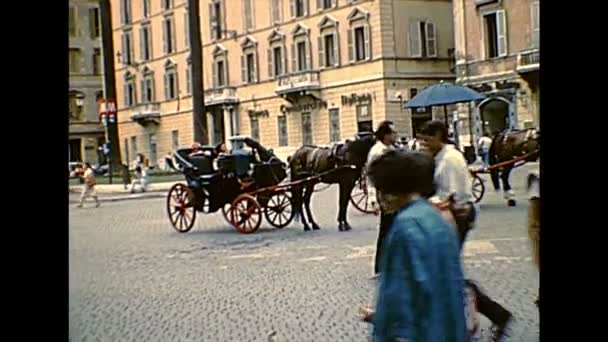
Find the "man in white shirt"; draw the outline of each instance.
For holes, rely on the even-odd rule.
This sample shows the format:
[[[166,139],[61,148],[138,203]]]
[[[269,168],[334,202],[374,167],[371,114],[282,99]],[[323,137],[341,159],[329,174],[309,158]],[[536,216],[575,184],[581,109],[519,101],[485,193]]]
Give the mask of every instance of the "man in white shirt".
[[[442,121],[431,121],[426,123],[419,134],[423,149],[431,153],[435,159],[435,173],[434,177],[436,190],[435,195],[430,201],[446,201],[453,195],[454,208],[469,208],[470,215],[463,220],[467,223],[462,225],[457,217],[457,229],[462,250],[468,232],[472,229],[476,214],[473,204],[473,198],[471,190],[471,181],[464,155],[448,142],[448,129]],[[494,325],[494,332],[493,341],[501,341],[507,335],[513,315],[498,303],[489,298],[476,284],[467,279],[466,284],[474,291],[477,302],[477,310],[488,318]]]
[[[85,162],[85,168],[83,176],[84,180],[84,186],[83,190],[81,194],[80,201],[77,207],[82,208],[85,198],[91,197],[96,201],[96,207],[100,207],[100,203],[95,189],[96,183],[96,179],[95,174],[89,162]]]
[[[388,150],[396,148],[394,146],[397,140],[396,132],[393,126],[393,122],[387,120],[380,123],[375,133],[376,139],[377,141],[370,151],[368,155],[367,165],[370,165],[373,160]],[[380,220],[379,233],[377,241],[376,254],[374,268],[374,274],[372,278],[378,277],[382,244],[390,226],[392,215],[385,215],[380,209]],[[377,211],[379,210],[376,194],[376,190],[368,180],[367,184],[368,196],[368,204]]]
[[[479,139],[478,144],[479,153],[482,159],[482,164],[485,169],[489,166],[489,150],[492,143],[492,139],[490,138],[488,133],[484,133],[484,135]]]

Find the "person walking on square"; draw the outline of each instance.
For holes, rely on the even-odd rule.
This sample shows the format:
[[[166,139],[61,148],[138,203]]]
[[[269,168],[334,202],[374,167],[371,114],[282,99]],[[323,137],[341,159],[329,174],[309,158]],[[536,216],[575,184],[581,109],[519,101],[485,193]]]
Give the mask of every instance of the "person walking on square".
[[[137,166],[135,170],[136,176],[136,178],[131,184],[130,192],[133,193],[135,192],[135,186],[138,185],[141,187],[143,193],[147,191],[147,185],[148,181],[147,176],[147,171],[145,165],[140,165],[142,166]]]
[[[382,245],[391,223],[391,215],[385,215],[381,208],[378,208],[376,193],[374,186],[368,182],[368,205],[378,211],[380,211],[380,217],[379,230],[376,247],[376,253],[374,265],[374,273],[372,279],[378,278],[380,260],[382,252]],[[372,161],[386,151],[394,149],[394,145],[396,141],[396,132],[391,121],[382,121],[379,125],[375,133],[377,143],[373,146],[368,155],[367,165],[370,165]]]
[[[372,184],[376,187],[378,201],[384,213],[394,215],[392,222],[385,239],[380,264],[380,280],[373,319],[373,342],[414,341],[443,342],[469,342],[465,311],[464,278],[459,256],[458,238],[454,230],[426,198],[433,189],[433,160],[426,153],[392,150],[384,153],[372,161],[368,168],[368,175]]]
[[[84,187],[82,193],[80,197],[80,201],[77,207],[82,209],[85,198],[91,197],[96,201],[96,207],[100,207],[100,203],[95,189],[96,183],[96,177],[94,172],[89,162],[84,163],[85,168],[83,176],[84,182]]]
[[[488,133],[486,132],[479,140],[478,144],[479,152],[480,156],[481,156],[483,168],[487,168],[489,165],[489,150],[492,143],[492,139],[490,138]]]
[[[420,135],[423,149],[431,154],[435,159],[435,175],[434,175],[436,190],[435,196],[431,198],[431,202],[442,202],[451,201],[454,212],[461,213],[458,215],[454,215],[461,251],[469,231],[473,228],[476,217],[476,209],[473,203],[471,189],[471,182],[465,158],[454,146],[448,143],[448,128],[440,121],[429,121],[424,125]],[[494,325],[494,332],[493,341],[500,341],[508,335],[508,331],[513,317],[510,312],[489,297],[471,280],[466,281],[469,289],[473,290],[477,301],[477,310],[491,321]]]

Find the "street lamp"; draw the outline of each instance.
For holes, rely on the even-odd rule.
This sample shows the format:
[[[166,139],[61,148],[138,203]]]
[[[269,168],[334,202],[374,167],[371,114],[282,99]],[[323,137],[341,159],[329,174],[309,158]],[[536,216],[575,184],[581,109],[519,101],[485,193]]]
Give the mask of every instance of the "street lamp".
[[[79,107],[83,107],[83,105],[84,101],[82,97],[76,97],[75,102],[78,108]]]

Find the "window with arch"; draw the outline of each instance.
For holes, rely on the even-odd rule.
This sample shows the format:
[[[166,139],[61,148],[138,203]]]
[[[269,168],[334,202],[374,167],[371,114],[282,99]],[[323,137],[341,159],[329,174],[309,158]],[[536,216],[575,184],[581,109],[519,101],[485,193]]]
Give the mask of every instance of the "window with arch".
[[[310,0],[289,0],[290,2],[290,13],[292,18],[296,18],[308,15],[309,1]]]
[[[287,74],[287,59],[286,48],[285,43],[286,39],[285,35],[276,30],[274,30],[268,38],[269,42],[269,47],[267,52],[268,64],[268,75],[271,79],[282,75]]]
[[[131,107],[136,105],[136,87],[135,89],[136,76],[128,72],[124,75],[123,97],[124,107]]]
[[[310,30],[302,24],[298,24],[292,32],[293,42],[291,46],[292,66],[292,72],[301,72],[305,71],[312,70],[312,66],[310,40]]]
[[[164,88],[165,98],[167,100],[172,100],[177,98],[178,94],[177,71],[177,65],[170,61],[165,62]]]
[[[155,101],[155,97],[154,72],[146,66],[142,72],[141,91],[141,103],[150,103]]]
[[[320,34],[318,38],[319,68],[325,68],[340,66],[339,41],[339,34],[338,23],[336,19],[328,15],[323,18],[319,24]]]
[[[241,70],[242,82],[246,84],[249,83],[254,83],[258,82],[258,70],[257,47],[257,41],[250,37],[246,37],[244,41],[241,44],[242,51],[241,60]]]
[[[212,73],[213,78],[212,82],[213,88],[219,88],[224,87],[229,85],[228,76],[228,65],[227,50],[219,45],[213,50]]]
[[[351,63],[363,61],[367,60],[371,60],[371,33],[369,21],[369,13],[357,7],[347,17],[350,26],[347,33],[348,49],[349,62]]]

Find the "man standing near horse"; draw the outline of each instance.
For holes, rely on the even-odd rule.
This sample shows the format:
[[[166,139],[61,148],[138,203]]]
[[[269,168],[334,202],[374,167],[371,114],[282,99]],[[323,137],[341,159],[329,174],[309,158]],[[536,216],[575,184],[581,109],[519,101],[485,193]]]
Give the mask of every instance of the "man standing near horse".
[[[435,196],[430,201],[451,201],[452,210],[455,219],[460,242],[461,251],[468,233],[473,227],[476,216],[476,209],[472,203],[471,182],[465,158],[454,146],[448,143],[448,129],[442,121],[430,121],[425,124],[420,135],[423,149],[432,154],[435,159],[435,172],[434,176],[436,189]],[[474,292],[477,302],[477,310],[488,318],[494,325],[494,341],[501,341],[508,331],[512,318],[512,314],[502,306],[491,299],[471,280],[466,280],[467,286]]]
[[[367,165],[371,165],[371,162],[388,150],[392,150],[397,140],[396,132],[393,126],[393,122],[387,120],[380,123],[375,133],[376,142],[368,154]],[[368,205],[377,212],[379,209],[380,215],[379,231],[377,240],[376,253],[374,265],[374,273],[371,279],[378,277],[382,245],[391,223],[392,215],[386,214],[378,208],[378,204],[375,187],[368,181]]]

